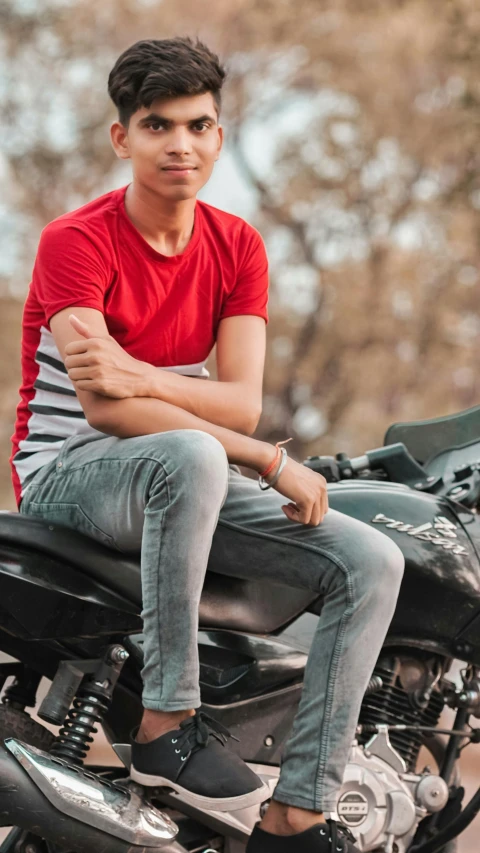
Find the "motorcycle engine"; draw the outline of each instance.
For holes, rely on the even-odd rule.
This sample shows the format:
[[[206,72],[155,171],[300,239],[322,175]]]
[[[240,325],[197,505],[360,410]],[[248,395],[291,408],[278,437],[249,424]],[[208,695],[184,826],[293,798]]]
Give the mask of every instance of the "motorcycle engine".
[[[351,829],[361,851],[383,850],[387,853],[405,853],[411,843],[419,822],[428,814],[440,810],[446,805],[449,793],[447,785],[441,777],[429,773],[417,774],[408,772],[404,761],[391,745],[386,727],[379,726],[380,730],[364,747],[354,741],[337,805],[338,819]]]
[[[390,738],[387,725],[404,724],[411,727],[417,725],[436,726],[443,706],[443,696],[432,688],[437,682],[434,662],[417,660],[401,656],[393,656],[379,661],[363,703],[360,718],[361,728],[378,730],[372,735],[361,734],[352,747],[337,806],[338,819],[350,828],[361,851],[381,850],[385,853],[405,853],[410,845],[419,823],[426,815],[440,810],[446,805],[449,794],[448,787],[442,778],[427,771],[420,774],[415,770],[422,738],[420,731],[393,731]]]

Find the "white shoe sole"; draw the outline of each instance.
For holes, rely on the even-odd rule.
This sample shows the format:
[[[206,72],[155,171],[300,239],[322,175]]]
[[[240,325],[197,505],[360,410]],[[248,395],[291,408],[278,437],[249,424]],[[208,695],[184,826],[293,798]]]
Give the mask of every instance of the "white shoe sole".
[[[130,769],[130,778],[135,782],[146,787],[164,787],[170,789],[178,799],[196,808],[207,810],[225,811],[245,809],[263,802],[271,798],[271,792],[269,786],[265,784],[255,790],[241,796],[224,798],[211,798],[194,793],[165,777],[152,775],[139,772],[132,765]]]

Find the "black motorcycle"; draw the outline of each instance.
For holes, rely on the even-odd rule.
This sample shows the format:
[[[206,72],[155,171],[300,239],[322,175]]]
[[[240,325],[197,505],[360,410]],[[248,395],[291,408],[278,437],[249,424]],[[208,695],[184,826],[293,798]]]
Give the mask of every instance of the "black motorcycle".
[[[266,803],[241,811],[198,811],[170,789],[143,789],[129,779],[129,734],[141,717],[141,671],[143,659],[139,557],[115,553],[74,531],[49,522],[0,512],[0,650],[12,660],[0,664],[0,825],[13,827],[0,848],[0,853],[134,853],[241,852]],[[390,427],[383,446],[357,458],[309,457],[304,463],[328,479],[330,506],[381,529],[401,547],[406,559],[406,572],[396,612],[365,696],[335,816],[350,828],[361,850],[388,853],[454,853],[457,837],[480,810],[480,789],[466,806],[457,767],[460,750],[480,740],[480,731],[469,724],[471,717],[480,717],[480,521],[476,512],[480,499],[480,406],[452,416]],[[224,725],[240,741],[233,746],[273,790],[278,776],[279,759],[297,709],[309,646],[323,603],[317,595],[268,582],[234,579],[209,570],[201,603],[199,644],[203,711]],[[96,725],[101,725],[120,760],[108,767],[84,764]],[[42,701],[37,703],[38,686],[43,675],[52,682]],[[39,718],[59,728],[57,736],[25,711],[35,707]],[[446,677],[457,660],[464,663],[456,679]]]

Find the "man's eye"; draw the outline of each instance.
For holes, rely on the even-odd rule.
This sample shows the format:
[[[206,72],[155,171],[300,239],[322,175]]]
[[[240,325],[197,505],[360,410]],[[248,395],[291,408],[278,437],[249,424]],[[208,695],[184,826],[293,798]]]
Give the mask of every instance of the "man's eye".
[[[155,130],[164,129],[164,125],[162,123],[156,122],[150,122],[150,123],[146,125],[149,129]]]
[[[196,131],[202,132],[206,131],[209,127],[208,123],[204,122],[201,122],[193,126]]]

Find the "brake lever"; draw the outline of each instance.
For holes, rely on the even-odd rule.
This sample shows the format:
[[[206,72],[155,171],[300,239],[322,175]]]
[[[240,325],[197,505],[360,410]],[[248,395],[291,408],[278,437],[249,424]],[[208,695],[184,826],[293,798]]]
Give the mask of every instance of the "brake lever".
[[[329,483],[338,482],[342,479],[342,476],[339,465],[335,458],[330,456],[310,456],[302,463],[307,467],[324,476],[326,481]]]
[[[354,458],[350,458],[345,452],[338,452],[335,457],[327,456],[310,456],[302,463],[306,466],[323,475],[327,482],[331,483],[354,479],[367,472],[371,472],[369,460],[367,455]]]

